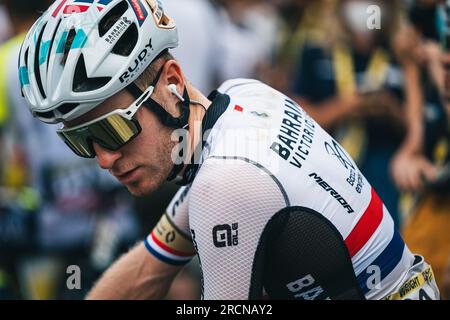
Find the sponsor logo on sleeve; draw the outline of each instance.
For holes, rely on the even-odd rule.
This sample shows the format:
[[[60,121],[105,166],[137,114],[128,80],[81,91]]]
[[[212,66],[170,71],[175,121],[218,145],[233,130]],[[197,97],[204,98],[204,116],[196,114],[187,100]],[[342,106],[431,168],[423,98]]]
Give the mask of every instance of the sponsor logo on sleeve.
[[[347,201],[332,187],[322,178],[316,173],[312,173],[308,176],[312,178],[313,178],[319,186],[320,186],[327,192],[345,209],[346,209],[349,214],[354,212],[353,208],[349,205]]]
[[[278,136],[275,142],[273,142],[270,148],[273,151],[296,168],[301,168],[304,161],[306,161],[310,153],[315,135],[316,127],[316,123],[308,116],[304,110],[299,107],[296,103],[286,98],[284,106],[284,115]]]
[[[319,300],[331,299],[327,295],[325,291],[321,286],[317,284],[315,279],[313,278],[311,274],[309,274],[299,279],[289,283],[286,286],[291,293],[292,293],[294,298],[300,300],[314,300],[321,299]]]
[[[181,233],[171,222],[165,213],[153,231],[151,235],[155,241],[161,246],[165,248],[169,251],[177,255],[184,256],[192,256],[196,254],[193,247],[191,240],[187,238],[187,236]]]
[[[364,186],[364,181],[363,176],[356,166],[353,161],[350,157],[344,150],[336,141],[332,140],[331,143],[327,142],[323,143],[328,154],[334,156],[344,168],[348,170],[349,174],[346,180],[349,185],[355,188],[356,192],[360,194]]]
[[[238,245],[238,223],[234,223],[230,225],[226,224],[222,225],[218,225],[213,228],[213,239],[214,245],[218,248],[229,247]]]

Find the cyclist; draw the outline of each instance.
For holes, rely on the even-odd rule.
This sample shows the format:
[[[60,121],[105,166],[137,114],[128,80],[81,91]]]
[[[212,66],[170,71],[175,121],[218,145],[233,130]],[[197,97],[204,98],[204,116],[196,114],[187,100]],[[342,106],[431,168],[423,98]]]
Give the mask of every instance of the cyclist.
[[[59,0],[45,12],[30,31],[21,48],[19,67],[22,90],[34,116],[47,123],[63,122],[63,126],[57,133],[78,156],[97,159],[99,165],[117,178],[135,195],[151,193],[165,180],[180,177],[184,187],[179,191],[156,227],[147,239],[117,261],[103,276],[88,296],[92,299],[163,298],[174,277],[193,256],[198,256],[202,272],[202,298],[207,299],[260,299],[266,296],[277,299],[439,299],[439,294],[431,268],[422,257],[411,253],[395,229],[388,211],[347,153],[296,104],[283,94],[256,80],[238,79],[228,81],[207,97],[185,79],[181,68],[167,50],[177,46],[176,24],[164,13],[160,0],[139,0]]]

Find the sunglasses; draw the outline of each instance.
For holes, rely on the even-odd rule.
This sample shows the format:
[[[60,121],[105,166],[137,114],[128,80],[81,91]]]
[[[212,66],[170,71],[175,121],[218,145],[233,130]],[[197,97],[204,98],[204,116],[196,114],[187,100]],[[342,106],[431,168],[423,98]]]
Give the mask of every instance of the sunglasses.
[[[153,92],[155,86],[151,85],[126,109],[117,109],[107,114],[88,122],[78,126],[70,128],[57,130],[57,134],[76,155],[85,158],[95,158],[96,155],[93,146],[93,142],[110,151],[116,151],[140,134],[142,129],[139,123],[135,117],[135,115],[139,108],[149,99]]]

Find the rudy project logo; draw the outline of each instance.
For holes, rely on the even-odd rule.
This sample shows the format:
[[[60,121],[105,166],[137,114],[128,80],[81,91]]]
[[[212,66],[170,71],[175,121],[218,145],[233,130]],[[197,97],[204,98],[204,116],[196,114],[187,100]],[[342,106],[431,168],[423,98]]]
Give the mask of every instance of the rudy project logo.
[[[146,62],[151,51],[155,50],[154,49],[152,45],[152,38],[150,38],[149,42],[145,47],[139,54],[132,65],[128,67],[127,71],[126,71],[121,75],[119,79],[121,83],[129,82],[131,78],[133,78],[140,69],[145,62]]]
[[[141,2],[140,0],[128,0],[128,1],[131,5],[138,19],[140,27],[143,23],[144,22],[148,15],[148,13],[144,6]]]

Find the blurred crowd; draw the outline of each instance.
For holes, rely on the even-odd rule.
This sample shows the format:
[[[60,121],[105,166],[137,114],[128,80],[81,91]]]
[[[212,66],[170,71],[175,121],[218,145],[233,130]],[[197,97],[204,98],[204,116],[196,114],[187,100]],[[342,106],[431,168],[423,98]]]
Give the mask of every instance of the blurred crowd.
[[[188,79],[206,94],[229,78],[255,78],[265,82],[293,98],[352,155],[363,173],[380,195],[411,250],[423,255],[432,266],[443,296],[450,298],[450,173],[449,169],[450,69],[450,33],[443,0],[162,0],[165,11],[176,20],[179,29],[180,45],[172,53],[180,62]],[[166,183],[155,195],[137,199],[132,197],[113,179],[99,169],[94,161],[78,158],[56,137],[54,127],[42,124],[31,117],[20,94],[17,70],[17,54],[26,32],[53,0],[0,0],[0,299],[80,299],[104,270],[123,252],[150,232],[177,189],[176,184]],[[194,260],[177,279],[166,299],[195,299],[199,297],[198,268]],[[83,271],[83,289],[67,290],[65,269],[70,265],[79,265]]]

